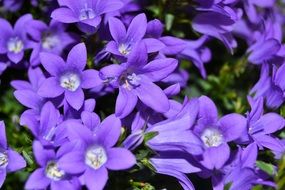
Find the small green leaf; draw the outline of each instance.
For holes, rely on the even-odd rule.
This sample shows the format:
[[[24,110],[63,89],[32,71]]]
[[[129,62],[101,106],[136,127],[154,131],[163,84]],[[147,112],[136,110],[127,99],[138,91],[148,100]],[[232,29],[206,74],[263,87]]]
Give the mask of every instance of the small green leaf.
[[[165,16],[165,20],[166,30],[169,31],[170,31],[170,30],[172,27],[174,19],[175,18],[174,15],[170,14],[166,14]]]
[[[144,142],[146,142],[150,140],[159,134],[157,133],[159,132],[148,132],[150,133],[146,133],[144,136]]]
[[[274,165],[267,163],[266,163],[262,161],[256,161],[256,164],[259,169],[260,167],[260,169],[268,174],[273,176],[274,174],[275,176],[276,171],[275,173]]]

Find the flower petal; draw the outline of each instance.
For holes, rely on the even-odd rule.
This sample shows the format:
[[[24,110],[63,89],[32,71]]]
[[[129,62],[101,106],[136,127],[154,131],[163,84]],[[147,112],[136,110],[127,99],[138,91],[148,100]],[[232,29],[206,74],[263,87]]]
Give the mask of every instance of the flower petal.
[[[87,61],[87,52],[86,47],[84,43],[80,43],[73,47],[69,53],[67,59],[67,64],[74,66],[76,68],[81,71],[85,68]]]
[[[138,98],[137,97],[134,93],[133,91],[130,91],[122,87],[119,88],[119,93],[116,102],[115,113],[117,117],[123,118],[130,114],[133,110],[135,107],[137,103]]]
[[[84,102],[84,94],[82,89],[80,88],[77,89],[77,90],[73,92],[66,90],[65,93],[65,97],[67,101],[71,106],[72,107],[77,110],[79,110],[82,106]]]
[[[74,23],[79,21],[79,18],[76,17],[74,12],[71,9],[63,7],[61,8],[56,9],[52,12],[51,17],[52,18],[60,22],[67,23]]]
[[[59,56],[51,53],[47,53],[43,52],[45,53],[40,53],[40,60],[45,69],[53,76],[58,76],[62,71],[65,67],[65,63],[63,59]]]
[[[84,178],[86,186],[91,190],[102,190],[106,184],[108,179],[108,172],[106,168],[105,167],[101,167],[100,169],[94,170],[90,168],[88,168],[84,174]]]
[[[122,170],[130,168],[136,163],[136,159],[134,155],[128,150],[123,148],[112,148],[107,151],[108,159],[107,164],[106,162],[106,167],[111,170]]]
[[[56,77],[51,77],[47,79],[43,81],[43,82],[39,88],[38,90],[38,94],[43,97],[50,98],[54,98],[60,96],[62,93],[63,95],[64,89],[61,87],[60,86],[59,82]]]

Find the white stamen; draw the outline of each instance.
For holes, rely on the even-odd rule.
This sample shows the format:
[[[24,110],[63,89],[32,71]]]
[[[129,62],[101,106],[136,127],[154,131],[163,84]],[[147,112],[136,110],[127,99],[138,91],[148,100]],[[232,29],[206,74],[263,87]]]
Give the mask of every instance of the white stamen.
[[[46,49],[50,50],[57,46],[60,42],[59,38],[57,37],[59,36],[53,35],[47,35],[43,37],[42,42],[42,46],[45,50]]]
[[[5,168],[8,164],[8,157],[6,153],[4,153],[0,152],[0,168]]]
[[[129,45],[124,44],[120,44],[118,48],[118,50],[121,54],[126,55],[128,55],[131,51],[131,46]]]
[[[72,92],[77,90],[80,85],[81,82],[79,76],[77,74],[73,73],[67,73],[63,75],[62,75],[60,79],[60,86],[70,91],[72,91]]]
[[[65,173],[63,170],[60,170],[55,162],[49,162],[46,168],[45,173],[46,171],[46,176],[51,179],[57,181],[61,180],[64,177]]]
[[[13,37],[9,39],[7,44],[7,48],[9,52],[18,53],[22,51],[24,47],[24,44],[22,40],[17,37]]]
[[[219,130],[212,128],[208,128],[204,130],[201,136],[201,138],[204,143],[207,147],[216,147],[223,143],[223,137]]]
[[[94,169],[98,169],[107,162],[107,156],[105,151],[103,147],[99,146],[93,146],[87,150],[85,158],[85,162],[86,164]]]

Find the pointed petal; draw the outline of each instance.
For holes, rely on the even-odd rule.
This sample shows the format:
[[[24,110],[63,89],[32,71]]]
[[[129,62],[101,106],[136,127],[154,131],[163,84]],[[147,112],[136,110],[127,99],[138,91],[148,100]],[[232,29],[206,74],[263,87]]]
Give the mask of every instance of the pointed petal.
[[[87,89],[93,88],[98,86],[103,85],[103,82],[99,76],[99,72],[95,70],[91,69],[83,71],[82,75],[82,79],[81,86],[82,88]]]
[[[49,184],[50,184],[50,180],[45,176],[45,169],[43,168],[39,168],[41,169],[36,169],[29,177],[25,185],[25,189],[46,189]]]
[[[45,69],[53,76],[58,76],[62,71],[65,67],[65,63],[63,59],[59,56],[51,53],[40,53],[40,60]]]
[[[7,147],[7,143],[6,134],[5,125],[3,121],[0,121],[0,145],[2,149],[6,149]]]
[[[109,26],[110,32],[114,40],[118,43],[119,43],[123,40],[125,39],[126,35],[126,29],[124,25],[121,21],[121,20],[118,19],[114,17],[110,18],[108,22],[109,22]]]
[[[128,28],[127,33],[127,41],[130,42],[136,42],[140,40],[144,37],[145,33],[146,33],[147,23],[146,15],[143,13],[138,15],[131,21],[131,22]]]
[[[148,63],[147,65],[143,67],[143,70],[144,74],[154,82],[159,81],[165,78],[171,74],[176,68],[178,65],[178,61],[175,59],[170,58],[167,58],[163,59],[157,59]]]
[[[230,114],[226,115],[219,120],[220,125],[220,129],[226,142],[229,142],[238,139],[247,128],[247,122],[246,118],[241,115],[233,113],[234,114]]]
[[[51,18],[60,22],[67,23],[74,23],[79,21],[79,18],[76,17],[74,12],[71,9],[62,7],[62,8],[55,9],[52,13],[51,16]]]
[[[108,149],[107,153],[108,157],[108,160],[106,164],[106,167],[111,170],[123,170],[131,168],[136,163],[136,159],[134,155],[128,150],[123,148],[110,148],[112,149]]]
[[[107,182],[108,178],[108,172],[106,168],[104,167],[102,167],[96,170],[90,169],[92,168],[87,169],[85,173],[84,174],[84,179],[87,187],[91,190],[100,190],[104,189],[104,187]]]
[[[9,149],[7,153],[8,154],[8,158],[11,162],[8,163],[7,167],[7,171],[9,172],[13,172],[21,169],[26,167],[26,162],[22,156],[18,153],[17,152],[10,149]]]
[[[67,60],[67,64],[74,66],[76,68],[81,71],[85,68],[87,61],[87,52],[86,47],[84,43],[80,43],[72,48],[68,55]]]
[[[65,93],[65,97],[67,101],[74,109],[79,110],[82,106],[84,102],[84,94],[82,89],[80,88],[77,89],[77,90],[73,92],[66,90]]]
[[[168,111],[170,107],[169,101],[168,99],[162,90],[156,85],[149,81],[144,81],[144,79],[141,80],[141,85],[135,89],[136,93],[139,98],[143,103],[151,108],[156,111],[160,113],[164,113]]]
[[[121,133],[121,120],[118,118],[113,114],[104,119],[101,124],[96,134],[99,139],[99,143],[100,142],[107,147],[111,147],[115,145],[119,138]],[[108,137],[110,138],[105,138]]]
[[[137,103],[138,98],[137,97],[134,93],[133,91],[130,91],[122,87],[119,88],[119,93],[116,102],[115,113],[117,117],[122,118],[123,118],[130,114],[134,109]]]
[[[64,89],[61,87],[60,86],[59,82],[56,77],[51,77],[47,79],[43,81],[43,82],[39,88],[38,90],[38,94],[43,97],[50,98],[54,98],[60,96],[62,93],[63,95]]]

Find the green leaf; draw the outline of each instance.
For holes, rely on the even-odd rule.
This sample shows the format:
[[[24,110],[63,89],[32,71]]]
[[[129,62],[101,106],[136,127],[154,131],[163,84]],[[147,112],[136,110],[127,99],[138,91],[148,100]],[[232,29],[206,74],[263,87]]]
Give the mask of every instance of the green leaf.
[[[272,176],[276,174],[276,172],[274,168],[274,165],[261,161],[256,161],[256,163],[257,167],[261,169],[263,171]]]

